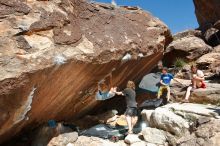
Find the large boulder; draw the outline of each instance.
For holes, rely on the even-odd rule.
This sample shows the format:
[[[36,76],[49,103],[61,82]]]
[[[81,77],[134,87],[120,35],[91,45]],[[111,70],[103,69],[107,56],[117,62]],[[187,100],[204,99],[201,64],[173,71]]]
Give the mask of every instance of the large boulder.
[[[129,134],[125,137],[125,141],[124,139],[125,143],[132,145],[130,144],[132,144],[141,142],[141,138],[140,140],[139,135],[133,134]]]
[[[93,3],[89,3],[83,0],[62,0],[38,1],[32,0],[28,1],[18,0],[14,0],[8,1],[4,0],[0,2],[1,21],[0,25],[1,30],[0,61],[0,113],[1,117],[0,122],[0,143],[19,133],[25,127],[34,127],[36,123],[42,123],[50,119],[59,120],[64,120],[75,119],[86,114],[101,102],[96,101],[94,96],[97,89],[97,83],[102,80],[109,79],[111,84],[123,88],[128,80],[138,81],[148,72],[152,69],[157,62],[162,58],[164,48],[169,42],[171,37],[170,32],[166,25],[157,18],[153,17],[151,14],[140,9],[135,8],[119,7],[111,5]],[[102,107],[106,107],[105,103]]]
[[[220,45],[219,45],[215,47],[214,48],[212,52],[216,53],[220,53]]]
[[[144,139],[146,142],[155,144],[160,145],[164,145],[166,142],[167,141],[166,134],[164,131],[154,128],[146,127],[148,128],[143,129],[142,134],[144,138]]]
[[[78,141],[76,141],[72,144],[75,146],[88,146],[86,145],[93,146],[119,146],[122,144],[118,143],[114,143],[107,140],[101,139],[102,138],[93,137],[79,136],[77,140]],[[126,144],[122,145],[123,146]]]
[[[212,146],[219,146],[219,139],[218,141],[220,131],[218,126],[220,126],[219,121],[220,108],[218,106],[210,105],[199,104],[187,103],[173,103],[157,108],[151,115],[151,112],[141,112],[149,115],[147,116],[151,116],[151,121],[146,122],[150,122],[150,126],[155,128],[146,127],[142,132],[144,139],[148,142],[158,145],[167,142],[171,145],[190,146],[188,145],[203,146],[209,145]],[[178,131],[182,131],[180,135],[175,134],[174,131]],[[185,122],[187,126],[183,126]],[[162,128],[164,130],[158,130]],[[158,120],[153,120],[153,118]],[[160,118],[165,117],[167,118]],[[157,122],[162,121],[164,122]]]
[[[211,52],[212,49],[213,48],[208,45],[200,38],[193,36],[188,36],[178,39],[175,40],[171,43],[169,45],[166,49],[166,53],[164,59],[165,64],[169,65],[173,65],[175,61],[177,58],[181,58],[185,60],[186,61],[194,61],[200,57],[201,56],[207,53]]]
[[[220,67],[219,69],[220,63],[220,53],[216,52],[217,53],[213,52],[215,53],[209,53],[204,55],[199,58],[196,62],[200,68],[206,69],[207,70],[211,70],[209,71],[215,74],[219,74],[220,72]]]
[[[65,126],[61,123],[58,123],[56,127],[51,127],[47,125],[43,125],[39,127],[35,130],[31,132],[30,133],[31,146],[38,146],[40,145],[45,146],[50,142],[53,137],[55,137],[53,141],[52,139],[52,143],[59,145],[56,143],[60,142],[60,146],[64,141],[60,140],[61,139],[66,139],[63,137],[70,138],[66,141],[72,141],[76,138],[77,140],[78,134],[76,132],[72,132],[74,131],[70,128]],[[63,133],[72,133],[70,134],[64,134],[63,136]],[[64,143],[63,145],[65,145]]]
[[[177,136],[181,136],[182,135],[186,132],[188,131],[189,125],[188,121],[187,121],[180,116],[176,115],[170,108],[158,107],[160,108],[154,109],[156,110],[152,113],[151,118],[149,122],[150,126],[153,127],[161,129]]]
[[[182,112],[186,114],[188,113],[196,115],[200,115],[197,117],[195,117],[196,119],[200,117],[199,116],[209,117],[216,118],[219,116],[219,112],[220,108],[212,105],[195,104],[193,103],[172,103],[174,104],[169,104],[164,106],[164,108],[172,109],[174,112],[175,113],[179,111],[180,112]],[[184,117],[185,119],[190,120],[192,119],[186,119],[188,118]]]
[[[78,133],[76,132],[73,132],[69,133],[65,133],[53,138],[54,139],[51,139],[49,143],[48,142],[47,146],[67,146],[67,144],[72,143],[73,143],[77,140],[78,136]],[[39,143],[38,144],[39,146]]]
[[[142,130],[142,134],[144,138],[145,141],[151,143],[157,144],[159,145],[163,145],[165,144],[167,140],[166,133],[165,131],[154,128],[146,127],[148,128],[146,128]]]
[[[204,37],[208,44],[212,46],[216,46],[220,44],[220,27],[219,22],[220,18],[220,14],[219,10],[218,10],[220,6],[220,2],[217,0],[208,0],[210,1],[202,0],[193,0],[194,2],[195,8],[195,12],[198,22],[203,33]]]
[[[210,1],[204,0],[193,0],[195,7],[195,11],[198,22],[201,28],[205,29],[208,28],[213,25],[219,20],[220,20],[220,13],[219,9],[220,5],[220,1],[216,0],[208,0]]]
[[[219,129],[220,125],[219,123],[220,121],[215,119],[212,119],[211,121],[198,126],[189,136],[189,134],[184,136],[178,140],[177,141],[177,145],[182,146],[189,146],[193,145],[198,146],[219,146],[219,136],[220,132]]]
[[[215,46],[219,45],[220,43],[220,38],[219,40],[220,36],[220,32],[219,29],[211,27],[212,28],[207,29],[204,33],[203,36],[204,34],[204,38],[208,44],[214,47]]]
[[[184,38],[185,37],[190,37],[194,36],[200,38],[204,37],[202,35],[202,31],[200,30],[188,29],[190,30],[185,30],[181,32],[179,32],[173,35],[173,41]]]
[[[220,104],[220,84],[218,83],[208,83],[207,81],[206,86],[207,86],[205,89],[203,88],[196,89],[192,91],[190,98],[190,102],[198,103],[202,103],[218,105]],[[175,82],[172,83],[171,88],[172,95],[175,99],[177,101],[181,101],[184,99],[187,87],[190,85],[191,81],[189,80],[181,79],[177,79],[178,81],[182,83],[182,84]]]

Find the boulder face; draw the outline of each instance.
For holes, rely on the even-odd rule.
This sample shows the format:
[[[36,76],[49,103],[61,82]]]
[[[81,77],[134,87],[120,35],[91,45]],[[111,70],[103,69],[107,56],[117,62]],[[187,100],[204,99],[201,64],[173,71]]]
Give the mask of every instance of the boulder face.
[[[194,0],[195,9],[195,13],[200,27],[198,28],[202,30],[204,37],[204,38],[208,44],[214,47],[220,44],[220,24],[220,14],[219,9],[220,5],[220,1],[216,0],[209,0],[208,2],[205,0]]]
[[[171,43],[170,43],[166,49],[166,53],[164,57],[164,61],[166,65],[171,66],[173,65],[176,60],[176,59],[181,58],[187,62],[194,61],[203,55],[212,51],[212,47],[211,47],[204,42],[201,38],[191,35],[181,36],[183,35],[176,34],[179,36],[175,37],[174,35],[174,38],[177,38]]]
[[[196,89],[192,92],[189,101],[190,99],[190,102],[205,104],[209,104],[218,105],[220,104],[220,95],[219,97],[220,91],[220,87],[219,80],[215,81],[216,80],[213,80],[210,82],[205,81],[207,86],[205,89],[203,88]],[[176,78],[178,81],[182,83],[180,86],[180,84],[176,82],[172,83],[171,87],[172,95],[175,99],[176,101],[181,102],[185,97],[186,90],[189,85],[191,84],[191,80],[179,79]]]
[[[220,21],[220,13],[219,9],[220,5],[220,1],[216,0],[208,0],[210,1],[204,0],[193,0],[195,7],[195,11],[198,22],[201,28],[205,29],[210,27],[215,24],[219,19]]]
[[[0,27],[1,44],[0,51],[0,143],[19,133],[23,128],[30,127],[48,121],[49,119],[62,120],[76,119],[90,111],[101,102],[96,101],[94,96],[97,89],[97,83],[102,80],[109,78],[112,86],[118,86],[123,88],[128,80],[138,81],[145,74],[151,70],[158,61],[162,58],[164,48],[169,42],[171,37],[170,32],[166,25],[158,19],[154,17],[149,13],[136,8],[132,9],[125,7],[119,7],[111,5],[91,3],[81,0],[58,0],[44,1],[30,0],[26,1],[20,0],[13,0],[9,1],[3,0],[0,3],[0,12],[1,16]]]
[[[200,57],[196,62],[198,66],[203,66],[203,68],[208,69],[212,70],[210,71],[213,72],[217,73],[220,63],[220,53],[209,53],[207,54],[206,54]]]

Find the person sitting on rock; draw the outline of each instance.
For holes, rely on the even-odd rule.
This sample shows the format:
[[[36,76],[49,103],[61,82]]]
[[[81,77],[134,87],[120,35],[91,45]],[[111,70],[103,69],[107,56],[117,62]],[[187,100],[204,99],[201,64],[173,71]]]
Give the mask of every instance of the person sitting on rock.
[[[135,87],[135,83],[132,81],[128,81],[127,84],[127,88],[120,92],[114,92],[118,95],[120,95],[125,96],[127,107],[126,111],[125,112],[126,119],[128,127],[128,134],[134,133],[133,132],[133,128],[135,124],[136,124],[138,119],[137,115],[138,115],[137,107],[136,96]]]
[[[200,88],[206,88],[206,86],[204,82],[205,78],[204,79],[204,74],[200,69],[199,71],[195,65],[192,65],[191,68],[191,84],[187,89],[185,97],[185,101],[184,99],[185,102],[189,102],[190,92],[195,89]]]
[[[167,101],[170,101],[170,83],[173,78],[173,75],[169,73],[168,74],[168,69],[167,67],[163,67],[160,81],[160,87],[158,91],[157,98],[159,99],[162,95],[164,90],[168,91],[167,92],[167,96],[165,97],[167,97]]]

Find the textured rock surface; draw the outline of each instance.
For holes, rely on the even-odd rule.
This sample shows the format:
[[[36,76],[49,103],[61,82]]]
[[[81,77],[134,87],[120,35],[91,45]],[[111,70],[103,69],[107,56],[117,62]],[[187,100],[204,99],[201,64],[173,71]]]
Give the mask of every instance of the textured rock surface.
[[[213,146],[218,146],[219,142],[218,137],[219,139],[219,117],[220,111],[219,106],[188,103],[172,103],[155,109],[155,110],[151,116],[150,126],[153,128],[148,127],[142,131],[145,141],[155,144],[161,144],[167,142],[171,145],[189,146],[193,145],[197,146],[204,146],[208,145]],[[173,131],[182,131],[180,136],[179,134],[175,135],[170,134],[169,132],[174,133]],[[186,122],[188,126],[184,126]],[[152,119],[158,119],[156,121]],[[166,130],[164,131],[158,129],[160,129]],[[147,114],[145,109],[145,113]],[[162,121],[164,122],[157,122]]]
[[[142,134],[144,138],[144,140],[150,143],[161,145],[165,144],[166,140],[166,133],[164,131],[154,128],[146,127],[148,128],[145,128],[142,132]]]
[[[151,70],[156,62],[161,59],[164,47],[168,42],[170,38],[170,33],[167,27],[158,19],[153,17],[150,13],[137,9],[129,9],[125,7],[115,7],[111,5],[87,3],[81,0],[67,0],[59,1],[55,0],[47,1],[38,1],[32,0],[28,1],[16,0],[10,1],[0,0],[0,15],[1,13],[0,30],[1,41],[0,51],[0,143],[18,133],[26,126],[47,121],[48,119],[63,120],[73,119],[85,114],[99,104],[94,97],[98,82],[112,73],[112,84],[123,87],[128,79],[137,81],[147,72]],[[131,60],[120,62],[126,53],[131,54]],[[145,57],[137,59],[140,54]]]
[[[212,48],[203,41],[202,39],[195,36],[188,34],[190,35],[186,35],[186,37],[181,37],[181,35],[177,37],[176,38],[173,42],[169,44],[169,45],[166,49],[166,53],[164,57],[164,61],[165,65],[170,66],[172,66],[177,58],[181,58],[185,60],[186,61],[194,61],[204,54],[211,52]]]
[[[220,36],[220,31],[216,28],[210,27],[212,28],[207,29],[204,34],[204,38],[208,44],[214,47],[220,44],[220,38],[219,40]]]
[[[197,89],[192,92],[189,100],[191,101],[189,102],[199,103],[219,105],[220,97],[220,84],[216,83],[206,83],[207,87],[205,89],[199,88],[201,89]],[[182,101],[184,98],[186,92],[187,86],[189,86],[191,82],[190,80],[181,79],[177,79],[183,84],[181,85],[178,83],[174,82],[171,86],[171,90],[172,94],[175,98],[176,101]]]
[[[203,33],[204,37],[208,44],[212,46],[216,46],[220,44],[220,29],[219,25],[220,15],[219,9],[220,5],[220,2],[217,0],[211,0],[207,2],[208,1],[202,0],[194,0],[195,10],[196,16],[201,29]]]
[[[196,30],[191,29],[187,30],[184,31],[180,32],[179,32],[173,35],[173,39],[174,41],[180,39],[184,38],[185,37],[195,36],[196,37],[202,38],[202,32],[200,30]]]
[[[169,104],[164,106],[164,108],[173,109],[175,111],[181,111],[181,112],[194,114],[207,117],[215,117],[219,115],[218,110],[219,112],[220,108],[212,105],[195,104],[191,103],[182,103],[184,104],[178,103],[172,103],[174,104]]]
[[[215,47],[212,52],[216,53],[220,53],[220,45],[219,45]]]
[[[76,136],[76,139],[78,136],[79,135],[70,128],[65,126],[64,127],[62,123],[58,123],[56,127],[52,128],[47,125],[44,125],[31,132],[30,132],[32,136],[30,137],[32,137],[30,143],[31,141],[31,146],[37,146],[42,145],[44,146],[48,144],[53,137],[56,137],[52,141],[53,144],[57,144],[58,142],[63,143],[73,140]],[[73,132],[70,134],[65,135],[67,134],[61,135],[64,133],[70,133],[68,132]],[[66,141],[62,140],[65,136],[66,137]],[[71,134],[71,139],[70,137]],[[59,135],[61,136],[58,136]]]
[[[129,144],[133,144],[139,142],[141,142],[141,140],[138,135],[134,134],[130,134],[126,136],[124,142],[125,140],[125,143]]]
[[[70,143],[74,143],[77,139],[78,137],[78,133],[76,132],[71,132],[73,133],[68,133],[62,134],[56,137],[55,137],[51,140],[50,141],[47,145],[48,146],[65,146]]]
[[[189,125],[189,124],[186,120],[179,116],[175,114],[172,110],[172,109],[161,107],[159,107],[152,113],[151,118],[149,122],[150,126],[153,127],[161,129],[169,132],[175,135],[180,136],[184,134],[184,133],[188,131]]]
[[[207,70],[211,70],[209,71],[215,74],[219,74],[220,72],[220,53],[216,52],[217,53],[209,53],[204,55],[199,58],[196,62],[198,65],[199,66],[202,68],[206,69]]]
[[[193,0],[194,2],[195,7],[195,11],[198,22],[200,25],[200,27],[205,28],[210,27],[210,26],[215,24],[216,21],[220,20],[220,13],[219,9],[220,5],[220,1],[216,0],[208,0],[210,1],[202,0]]]
[[[100,138],[94,137],[92,137],[80,136],[74,144],[74,146],[88,146],[86,145],[95,146],[121,146],[126,144],[122,143],[124,144],[118,143],[114,143]]]
[[[219,146],[219,136],[220,132],[219,129],[220,123],[219,125],[219,120],[217,120],[213,119],[213,120],[207,123],[205,123],[201,125],[199,125],[193,133],[186,135],[178,140],[177,143],[177,145],[182,146],[192,146],[190,145],[199,146]]]
[[[186,59],[190,60],[194,60],[203,55],[211,51],[213,49],[210,46],[206,45],[204,41],[201,39],[197,37],[193,36],[188,36],[190,37],[184,37],[175,41],[174,41],[167,47],[166,51],[168,52],[173,51],[178,51],[182,52],[182,55],[186,54]],[[175,52],[171,52],[173,53]]]

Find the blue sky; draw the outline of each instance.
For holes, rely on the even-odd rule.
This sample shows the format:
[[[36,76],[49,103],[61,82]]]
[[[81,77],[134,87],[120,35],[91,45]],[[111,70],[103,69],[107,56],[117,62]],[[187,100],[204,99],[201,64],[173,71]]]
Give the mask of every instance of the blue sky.
[[[138,6],[145,10],[146,10],[152,13],[152,14],[160,19],[168,25],[172,32],[173,33],[179,32],[188,29],[193,29],[198,27],[198,24],[195,16],[194,9],[193,0],[115,0],[117,4],[117,5],[121,5]],[[100,2],[111,3],[112,0],[94,0]]]

